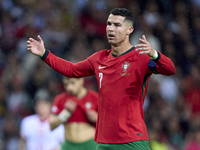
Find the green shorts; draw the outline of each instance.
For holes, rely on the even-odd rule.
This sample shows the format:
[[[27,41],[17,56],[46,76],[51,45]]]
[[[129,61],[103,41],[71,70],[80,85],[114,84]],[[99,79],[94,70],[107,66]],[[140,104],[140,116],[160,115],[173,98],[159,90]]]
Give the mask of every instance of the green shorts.
[[[92,139],[84,142],[78,143],[74,143],[66,140],[62,143],[61,147],[61,150],[96,150],[97,142],[96,142]]]
[[[108,144],[98,143],[97,145],[97,149],[95,150],[151,150],[150,145],[149,147],[149,142],[145,140],[140,140],[142,141],[137,141],[128,143],[118,144]]]

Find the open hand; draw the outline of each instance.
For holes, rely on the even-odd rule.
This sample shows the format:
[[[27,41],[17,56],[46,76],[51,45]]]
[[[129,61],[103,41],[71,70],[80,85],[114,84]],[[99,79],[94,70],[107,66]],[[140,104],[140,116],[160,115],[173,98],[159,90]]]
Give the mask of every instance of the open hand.
[[[73,113],[75,110],[77,106],[77,103],[75,101],[71,100],[67,100],[64,105],[65,106],[65,110],[66,109],[71,113]]]
[[[135,45],[136,49],[137,47],[136,51],[139,51],[139,54],[147,54],[151,57],[153,57],[155,55],[156,51],[152,48],[150,44],[146,39],[145,35],[143,35],[141,39],[140,37],[139,41],[142,43],[140,44]]]
[[[44,43],[41,37],[40,36],[39,34],[37,37],[38,41],[32,38],[29,38],[28,42],[27,40],[27,47],[28,51],[29,51],[33,54],[37,56],[38,56],[42,57],[45,52],[45,50]]]

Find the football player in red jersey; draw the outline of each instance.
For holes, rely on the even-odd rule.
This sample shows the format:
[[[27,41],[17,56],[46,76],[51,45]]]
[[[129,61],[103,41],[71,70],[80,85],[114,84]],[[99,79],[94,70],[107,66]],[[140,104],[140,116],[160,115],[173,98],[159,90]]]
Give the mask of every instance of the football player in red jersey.
[[[92,139],[94,139],[95,131],[95,127],[97,119],[98,101],[98,93],[94,91],[90,90],[87,90],[84,86],[84,79],[82,78],[68,78],[64,76],[63,79],[63,84],[66,91],[56,96],[53,105],[52,110],[52,114],[50,117],[50,126],[52,131],[54,129],[61,124],[65,124],[65,140],[63,144],[61,149],[64,150],[73,150],[77,149],[82,150],[95,150],[97,143]]]
[[[150,150],[148,139],[147,129],[144,120],[143,106],[144,100],[147,90],[149,79],[152,74],[160,74],[169,76],[175,73],[176,69],[172,61],[160,52],[153,49],[151,45],[147,40],[144,35],[138,40],[142,43],[132,46],[129,40],[129,36],[134,30],[133,24],[134,24],[133,13],[125,8],[114,8],[110,13],[107,20],[107,25],[106,29],[108,41],[111,45],[111,49],[105,49],[95,53],[86,59],[75,64],[53,55],[49,50],[45,50],[44,44],[42,38],[38,36],[38,41],[32,38],[27,41],[28,50],[32,53],[38,56],[55,70],[66,76],[77,78],[87,76],[95,75],[97,79],[99,94],[99,102],[98,117],[95,136],[95,139],[98,143],[97,150],[113,150],[111,149],[120,150]]]

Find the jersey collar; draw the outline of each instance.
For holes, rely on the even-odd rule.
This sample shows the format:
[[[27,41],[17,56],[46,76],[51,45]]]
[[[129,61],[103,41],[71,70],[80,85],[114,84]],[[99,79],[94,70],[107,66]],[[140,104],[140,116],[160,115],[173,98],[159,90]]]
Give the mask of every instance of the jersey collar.
[[[123,53],[119,55],[118,55],[111,53],[113,57],[118,57],[128,53],[135,49],[135,47],[131,47],[130,49]]]

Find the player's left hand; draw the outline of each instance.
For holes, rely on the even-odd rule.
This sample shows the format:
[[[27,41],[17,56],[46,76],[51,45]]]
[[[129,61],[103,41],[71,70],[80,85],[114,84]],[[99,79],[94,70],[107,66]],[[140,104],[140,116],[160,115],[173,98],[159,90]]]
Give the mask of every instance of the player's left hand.
[[[91,122],[96,122],[97,120],[97,112],[93,110],[87,110],[86,114],[88,118]]]
[[[29,40],[27,42],[27,47],[28,51],[29,51],[33,54],[37,56],[43,57],[42,56],[44,55],[45,51],[44,43],[41,37],[40,36],[39,34],[37,37],[38,40],[32,39],[34,38],[29,38]]]
[[[66,101],[64,105],[65,106],[65,110],[66,109],[72,114],[75,110],[77,106],[77,103],[74,101],[70,99]]]
[[[136,51],[139,51],[139,54],[147,54],[151,57],[154,57],[156,52],[152,47],[151,45],[146,39],[145,35],[143,35],[141,39],[140,37],[139,41],[142,43],[140,44],[135,45],[136,49],[137,47]]]

